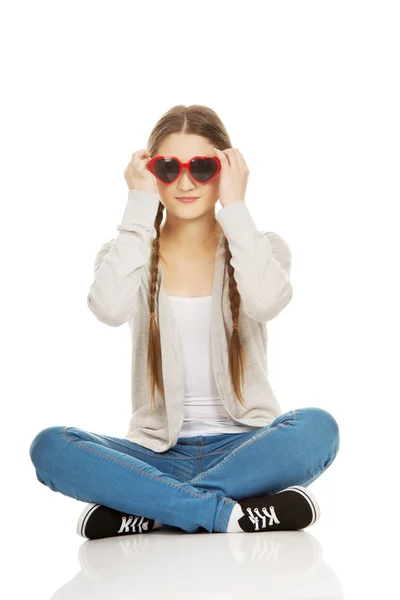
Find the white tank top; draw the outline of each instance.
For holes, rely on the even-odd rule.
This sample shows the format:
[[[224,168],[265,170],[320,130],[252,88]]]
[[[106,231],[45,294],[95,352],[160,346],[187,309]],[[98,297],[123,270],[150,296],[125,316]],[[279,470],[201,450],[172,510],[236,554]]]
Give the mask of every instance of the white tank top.
[[[247,431],[254,431],[254,427],[240,425],[231,420],[223,405],[218,392],[213,372],[211,354],[211,296],[199,297],[183,297],[169,296],[178,328],[183,362],[185,400],[184,405],[184,420],[179,437],[188,437],[200,435],[214,435],[222,433],[243,433]]]

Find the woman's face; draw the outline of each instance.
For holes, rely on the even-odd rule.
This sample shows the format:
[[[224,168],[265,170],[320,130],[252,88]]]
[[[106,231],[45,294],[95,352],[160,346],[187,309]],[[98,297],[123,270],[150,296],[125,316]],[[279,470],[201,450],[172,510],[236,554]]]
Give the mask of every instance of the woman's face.
[[[183,169],[179,177],[172,184],[164,184],[156,179],[156,183],[161,200],[168,212],[182,219],[192,219],[205,213],[214,207],[219,197],[219,173],[211,183],[204,184],[198,183],[191,175],[187,169]],[[156,155],[174,156],[183,162],[187,162],[195,156],[216,155],[212,148],[213,144],[205,138],[194,134],[175,133],[168,136],[157,149]],[[178,201],[177,196],[199,196],[195,202],[187,204]]]

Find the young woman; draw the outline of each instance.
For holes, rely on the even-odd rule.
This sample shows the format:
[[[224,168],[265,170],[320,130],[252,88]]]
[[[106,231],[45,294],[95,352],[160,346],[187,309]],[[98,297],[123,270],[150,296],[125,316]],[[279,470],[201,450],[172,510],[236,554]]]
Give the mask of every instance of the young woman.
[[[319,407],[297,408],[283,414],[267,379],[267,322],[277,316],[289,302],[293,292],[290,280],[291,252],[285,240],[277,234],[257,229],[244,199],[249,172],[242,154],[232,145],[224,125],[214,111],[201,105],[177,106],[171,108],[159,120],[150,135],[146,149],[135,151],[124,175],[129,190],[127,203],[115,238],[104,244],[96,256],[93,281],[87,299],[89,308],[100,321],[114,328],[128,322],[132,341],[132,414],[127,434],[120,438],[66,426],[51,426],[39,432],[31,443],[30,454],[38,480],[49,488],[87,503],[78,521],[78,534],[90,539],[147,532],[165,526],[192,532],[243,532],[302,529],[316,522],[321,514],[316,498],[306,487],[328,468],[339,450],[339,428],[332,414]],[[215,214],[218,199],[223,207]]]

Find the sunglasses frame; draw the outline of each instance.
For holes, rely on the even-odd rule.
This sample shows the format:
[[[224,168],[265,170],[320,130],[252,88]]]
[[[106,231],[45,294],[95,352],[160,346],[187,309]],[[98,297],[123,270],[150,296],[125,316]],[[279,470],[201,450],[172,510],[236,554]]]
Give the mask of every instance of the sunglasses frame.
[[[198,183],[203,185],[207,184],[211,182],[216,178],[219,173],[221,169],[221,164],[220,160],[217,156],[213,155],[205,155],[203,156],[197,155],[193,157],[187,162],[181,162],[176,156],[157,155],[150,160],[147,166],[151,173],[155,176],[157,180],[164,184],[168,185],[173,183],[179,178],[181,174],[183,169],[186,168],[193,179]],[[198,180],[193,175],[190,170],[190,165],[193,160],[198,159],[204,159],[206,158],[210,158],[214,159],[217,165],[217,169],[215,174],[208,181],[204,182]],[[166,182],[158,177],[155,172],[154,166],[156,159],[165,159],[167,158],[176,160],[179,164],[180,168],[178,173],[176,177],[171,181]]]

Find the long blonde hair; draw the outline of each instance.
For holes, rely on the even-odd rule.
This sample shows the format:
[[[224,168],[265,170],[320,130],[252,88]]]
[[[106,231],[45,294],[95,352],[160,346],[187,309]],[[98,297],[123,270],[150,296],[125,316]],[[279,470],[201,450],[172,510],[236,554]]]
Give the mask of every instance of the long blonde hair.
[[[216,148],[223,150],[232,147],[229,136],[221,120],[213,110],[203,105],[176,105],[167,111],[158,121],[153,128],[148,139],[147,148],[152,156],[157,155],[157,149],[165,138],[173,133],[183,133],[200,135],[211,141]],[[162,361],[160,337],[159,329],[155,317],[155,304],[158,267],[160,256],[160,228],[163,218],[165,206],[160,201],[154,225],[157,234],[152,243],[150,274],[151,279],[149,300],[150,318],[147,365],[151,391],[151,405],[155,407],[155,398],[154,393],[156,385],[163,400],[165,399],[161,365]],[[240,336],[238,327],[241,298],[234,275],[234,269],[230,263],[231,255],[227,238],[224,235],[225,261],[229,277],[229,296],[233,327],[229,348],[229,368],[232,385],[235,395],[240,403],[245,406],[241,390],[245,369],[247,365],[247,357],[240,340]]]

